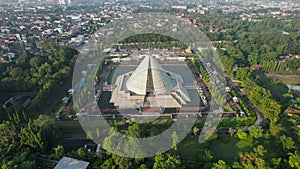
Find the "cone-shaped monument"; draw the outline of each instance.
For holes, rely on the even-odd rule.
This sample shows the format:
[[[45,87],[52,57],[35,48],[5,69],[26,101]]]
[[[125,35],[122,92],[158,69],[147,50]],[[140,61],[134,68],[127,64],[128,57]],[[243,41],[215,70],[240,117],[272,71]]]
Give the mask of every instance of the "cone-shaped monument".
[[[135,71],[119,76],[116,81],[116,88],[113,90],[112,95],[110,102],[119,108],[123,109],[126,108],[154,107],[173,108],[179,108],[191,100],[187,91],[183,86],[183,82],[182,77],[174,73],[164,70],[155,58],[151,56],[146,56],[140,64]]]

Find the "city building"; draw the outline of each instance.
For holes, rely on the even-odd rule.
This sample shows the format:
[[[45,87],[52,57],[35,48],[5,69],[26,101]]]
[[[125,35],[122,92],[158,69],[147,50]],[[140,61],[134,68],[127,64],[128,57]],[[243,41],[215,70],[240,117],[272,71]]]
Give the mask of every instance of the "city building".
[[[175,9],[179,9],[186,10],[187,8],[187,6],[185,5],[173,5],[172,8]]]
[[[65,0],[58,0],[58,4],[63,5],[67,4],[66,3]]]

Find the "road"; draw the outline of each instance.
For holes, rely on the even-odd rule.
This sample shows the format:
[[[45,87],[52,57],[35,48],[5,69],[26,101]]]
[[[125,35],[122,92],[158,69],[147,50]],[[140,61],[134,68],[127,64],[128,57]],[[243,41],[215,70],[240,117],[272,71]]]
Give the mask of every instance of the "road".
[[[226,75],[227,77],[226,76],[227,83],[231,89],[235,90],[238,94],[240,98],[244,100],[251,108],[256,114],[257,119],[256,120],[256,121],[254,125],[262,125],[262,124],[265,120],[265,118],[263,114],[260,110],[256,108],[246,95],[243,94],[240,89],[236,87],[232,80]]]
[[[255,113],[257,118],[254,124],[255,125],[262,125],[265,120],[265,118],[262,112],[254,106],[247,96],[243,94],[239,88],[235,86],[234,82],[232,80],[228,75],[224,73],[224,75],[226,79],[227,84],[229,87],[237,92],[239,96],[239,98],[243,99],[251,108]],[[196,69],[197,69],[194,64],[190,63],[189,62],[189,66],[193,72],[196,72],[195,68]],[[200,81],[201,87],[202,85],[206,86],[201,78],[195,80]],[[218,72],[222,72],[224,71],[219,68],[220,67],[216,67],[216,68]],[[209,91],[208,94],[211,96],[207,96],[208,98],[212,98]],[[236,109],[237,111],[237,108],[233,108]],[[195,77],[197,77],[196,75]],[[204,94],[206,95],[206,93]]]
[[[202,88],[204,96],[205,95],[207,99],[208,104],[211,100],[212,96],[209,90],[208,89],[207,85],[205,84],[203,80],[200,76],[198,68],[193,64],[191,60],[188,60],[187,63],[188,66],[194,75],[195,79],[197,82],[197,86],[200,86]]]
[[[254,125],[262,125],[265,120],[263,113],[258,109],[254,106],[247,96],[243,94],[239,88],[235,86],[235,85],[231,78],[218,66],[214,66],[216,72],[223,73],[224,77],[225,76],[227,84],[231,89],[235,90],[238,94],[240,99],[243,99],[246,103],[247,104],[251,107],[251,109],[255,112],[256,116],[257,117],[255,122]],[[214,72],[212,71],[214,70],[209,67],[206,67],[211,70],[206,70],[210,73]]]

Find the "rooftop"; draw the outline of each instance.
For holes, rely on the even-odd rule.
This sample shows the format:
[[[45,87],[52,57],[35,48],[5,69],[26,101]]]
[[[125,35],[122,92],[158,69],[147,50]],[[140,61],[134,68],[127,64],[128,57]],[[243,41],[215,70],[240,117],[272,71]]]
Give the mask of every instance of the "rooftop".
[[[75,159],[67,157],[63,157],[54,168],[55,169],[86,169],[88,167],[89,163],[89,162],[82,161]]]
[[[164,94],[169,91],[176,86],[176,80],[172,77],[170,73],[163,69],[155,59],[151,56],[146,56],[139,66],[137,68],[132,74],[129,78],[126,85],[129,90],[137,94],[144,95],[147,93],[160,94]]]

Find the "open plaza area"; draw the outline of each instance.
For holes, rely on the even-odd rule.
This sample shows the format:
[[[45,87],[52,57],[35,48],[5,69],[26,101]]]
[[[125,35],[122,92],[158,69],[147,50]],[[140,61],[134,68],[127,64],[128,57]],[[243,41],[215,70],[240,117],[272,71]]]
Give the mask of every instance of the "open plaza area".
[[[157,105],[152,107],[167,107],[163,113],[176,113],[180,111],[188,112],[193,111],[195,113],[205,109],[206,106],[201,98],[199,91],[201,92],[199,89],[200,87],[196,80],[194,75],[198,72],[193,72],[188,66],[185,60],[172,60],[172,61],[160,58],[156,58],[152,56],[147,56],[147,55],[142,58],[134,60],[123,61],[118,63],[108,62],[106,66],[112,67],[109,72],[101,72],[108,75],[106,80],[102,88],[102,92],[99,100],[98,105],[102,113],[106,114],[109,112],[113,112],[118,113],[112,110],[124,109],[116,106],[115,106],[111,99],[114,89],[118,87],[118,85],[123,85],[118,83],[118,78],[125,74],[129,74],[132,72],[138,73],[143,73],[144,70],[138,70],[139,64],[142,64],[144,57],[152,57],[158,62],[154,62],[160,65],[162,70],[168,72],[175,74],[183,80],[181,85],[184,91],[185,89],[187,93],[186,95],[190,98],[179,107],[174,105],[175,106],[165,106],[172,101],[170,100],[160,101],[161,105]],[[133,111],[127,111],[128,113],[137,114],[142,112],[136,110],[137,107],[133,107]],[[157,78],[160,79],[157,83],[166,80],[162,78]],[[143,83],[143,79],[139,79],[140,81],[136,85]],[[125,83],[122,88],[126,87]],[[167,94],[170,91],[166,91]],[[142,71],[143,72],[139,72],[136,71]],[[164,76],[160,74],[159,76]],[[178,86],[179,84],[174,84]],[[143,105],[140,106],[143,107]]]

